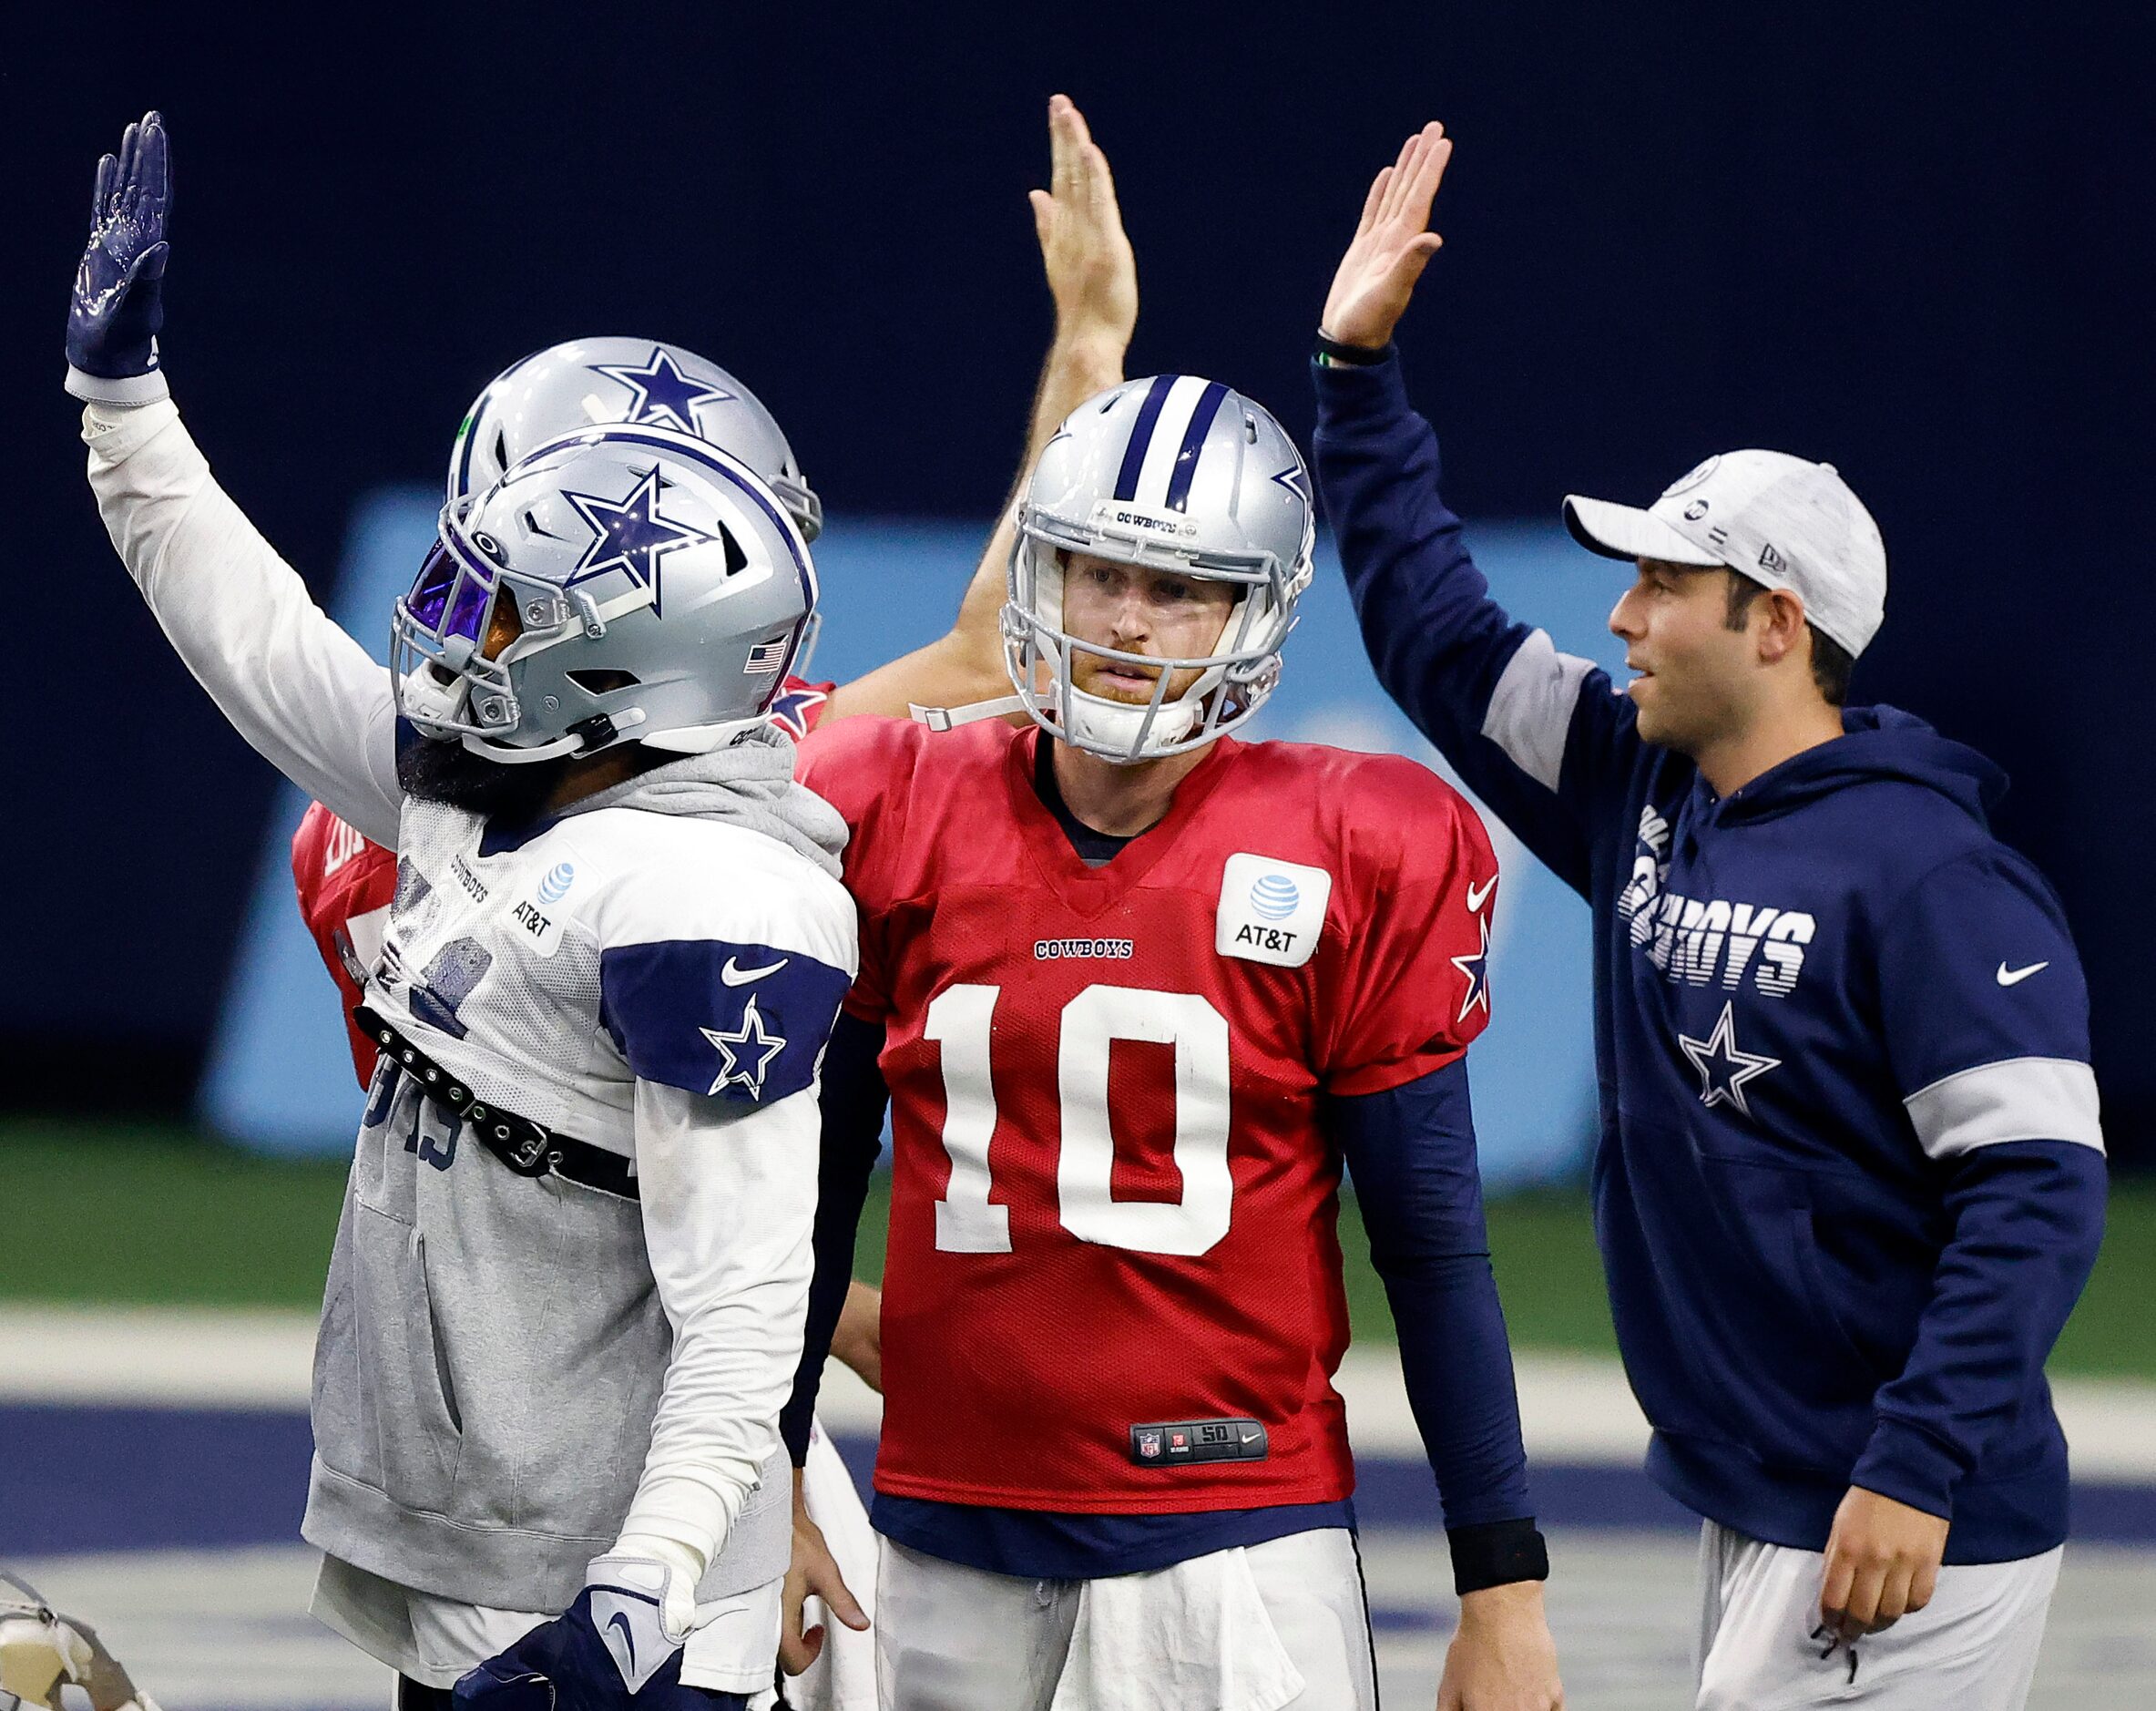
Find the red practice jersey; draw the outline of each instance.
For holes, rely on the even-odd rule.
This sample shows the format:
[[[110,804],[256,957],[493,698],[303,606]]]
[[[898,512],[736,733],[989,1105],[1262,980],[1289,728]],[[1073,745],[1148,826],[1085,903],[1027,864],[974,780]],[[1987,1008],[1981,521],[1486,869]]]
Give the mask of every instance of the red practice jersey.
[[[364,974],[377,957],[395,886],[395,854],[371,842],[318,802],[312,803],[305,813],[291,845],[292,870],[301,914],[338,989],[358,1077],[363,1088],[370,1082],[379,1050],[352,1021],[352,1010],[361,1000]],[[806,737],[822,717],[833,685],[787,678],[771,709],[774,722],[797,742]]]
[[[378,955],[397,880],[394,853],[368,840],[320,803],[311,803],[291,844],[292,870],[301,914],[339,991],[357,1075],[363,1087],[371,1080],[379,1048],[352,1021],[352,1009],[360,1002],[364,974]]]
[[[893,1093],[894,1180],[882,1318],[886,1394],[876,1489],[896,1496],[1063,1512],[1172,1512],[1339,1501],[1354,1487],[1342,1403],[1331,1382],[1349,1337],[1335,1225],[1341,1161],[1320,1125],[1323,1097],[1378,1092],[1456,1059],[1488,1019],[1486,964],[1497,862],[1477,815],[1454,790],[1416,763],[1299,744],[1220,740],[1181,784],[1170,815],[1098,869],[1087,867],[1033,786],[1037,732],[988,722],[939,735],[904,722],[864,718],[836,726],[803,746],[802,774],[852,825],[844,875],[862,912],[862,973],[848,1009],[887,1030],[881,1064]],[[1265,1459],[1174,1463],[1142,1427],[1226,1419],[1263,1426]]]

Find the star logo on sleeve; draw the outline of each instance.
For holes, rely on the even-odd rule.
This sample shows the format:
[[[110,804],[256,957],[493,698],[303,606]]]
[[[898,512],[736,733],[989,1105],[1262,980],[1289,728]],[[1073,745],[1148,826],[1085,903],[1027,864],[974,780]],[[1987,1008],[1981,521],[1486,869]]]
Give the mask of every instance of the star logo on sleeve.
[[[786,689],[772,702],[770,711],[771,719],[797,742],[805,740],[810,732],[810,716],[815,707],[829,700],[825,692],[803,686]]]
[[[737,1084],[752,1099],[761,1100],[764,1081],[773,1061],[789,1042],[782,1037],[767,1030],[752,994],[745,1006],[740,1029],[732,1033],[702,1027],[700,1031],[720,1054],[720,1071],[707,1092],[714,1096]]]
[[[1701,1101],[1709,1110],[1725,1101],[1732,1104],[1747,1117],[1751,1116],[1744,1091],[1745,1083],[1781,1065],[1781,1059],[1742,1051],[1734,1040],[1733,1002],[1726,1002],[1710,1036],[1702,1041],[1680,1034],[1678,1044],[1701,1078]]]
[[[665,553],[682,546],[711,541],[719,538],[706,530],[664,518],[659,513],[660,481],[655,466],[621,501],[564,490],[563,496],[594,532],[594,538],[564,586],[574,586],[616,569],[623,570],[638,586],[650,589],[654,613],[660,611],[659,561]]]
[[[1489,916],[1478,911],[1476,917],[1480,942],[1477,950],[1448,959],[1466,978],[1467,987],[1456,1020],[1463,1021],[1479,1005],[1487,1018],[1490,1012],[1487,973],[1490,938]]]
[[[695,411],[703,404],[732,401],[736,395],[719,386],[701,384],[684,374],[663,348],[655,347],[643,368],[629,364],[591,364],[589,369],[630,388],[633,394],[627,421],[674,426],[691,435],[700,433]]]

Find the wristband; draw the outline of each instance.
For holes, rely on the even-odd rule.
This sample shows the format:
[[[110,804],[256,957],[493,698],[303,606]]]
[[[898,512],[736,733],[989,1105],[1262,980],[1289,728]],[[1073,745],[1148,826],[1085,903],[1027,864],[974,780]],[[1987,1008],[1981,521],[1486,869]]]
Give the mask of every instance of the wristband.
[[[169,388],[162,367],[153,368],[141,374],[112,377],[93,374],[69,364],[64,386],[68,394],[87,403],[127,408],[160,401],[169,396]]]
[[[1376,349],[1344,343],[1330,338],[1321,331],[1317,336],[1315,359],[1321,366],[1342,366],[1364,367],[1381,364],[1392,356],[1395,348],[1389,341],[1383,348]]]
[[[1546,1542],[1530,1517],[1449,1529],[1447,1534],[1456,1593],[1462,1596],[1497,1585],[1526,1581],[1547,1581],[1549,1572]]]

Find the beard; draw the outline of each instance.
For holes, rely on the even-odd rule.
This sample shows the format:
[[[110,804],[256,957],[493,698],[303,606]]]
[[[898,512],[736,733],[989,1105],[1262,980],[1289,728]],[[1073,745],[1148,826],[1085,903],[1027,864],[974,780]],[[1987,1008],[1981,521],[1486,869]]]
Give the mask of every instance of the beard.
[[[572,758],[566,755],[522,764],[502,763],[468,752],[459,740],[420,736],[402,746],[397,757],[397,776],[404,792],[414,799],[443,804],[513,825],[536,819],[558,785]]]

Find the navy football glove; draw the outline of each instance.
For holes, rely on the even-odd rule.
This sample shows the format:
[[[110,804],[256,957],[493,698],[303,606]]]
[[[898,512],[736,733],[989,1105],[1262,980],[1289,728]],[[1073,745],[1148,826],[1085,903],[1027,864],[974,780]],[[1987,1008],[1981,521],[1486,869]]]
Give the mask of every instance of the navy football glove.
[[[76,278],[66,334],[69,393],[87,399],[117,404],[143,403],[167,395],[156,343],[163,320],[161,281],[169,253],[164,234],[171,200],[168,143],[160,115],[153,110],[125,132],[118,156],[105,155],[98,167],[90,236]]]
[[[533,1630],[496,1657],[467,1673],[455,1686],[452,1705],[471,1711],[746,1711],[746,1696],[682,1685],[679,1679],[684,1633],[671,1632],[664,1614],[669,1578],[678,1571],[641,1558],[608,1557],[594,1561],[586,1589],[564,1614]]]

